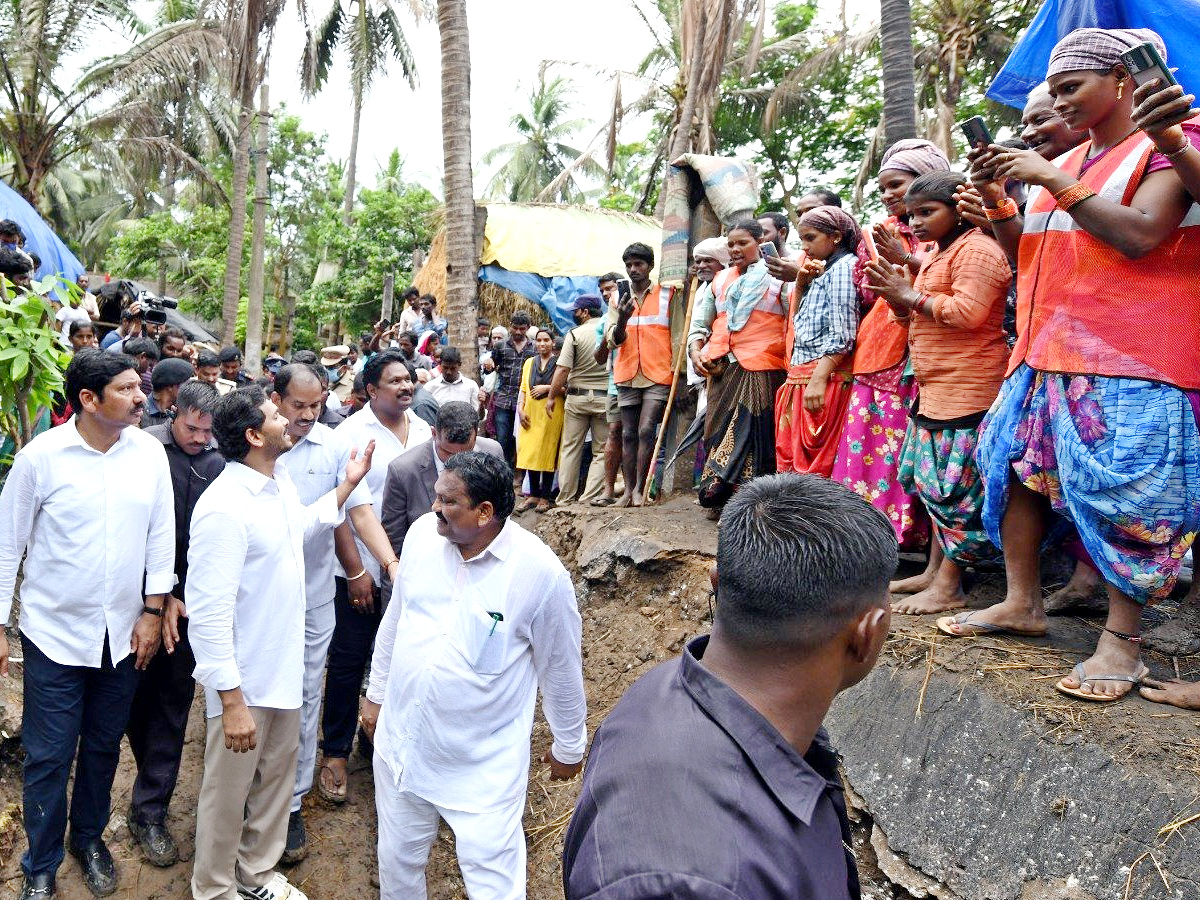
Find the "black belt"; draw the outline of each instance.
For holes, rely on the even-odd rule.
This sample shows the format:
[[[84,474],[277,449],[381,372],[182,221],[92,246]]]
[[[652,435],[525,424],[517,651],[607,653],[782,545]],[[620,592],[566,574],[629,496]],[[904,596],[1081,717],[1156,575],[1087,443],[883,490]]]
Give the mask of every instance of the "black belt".
[[[603,389],[594,389],[568,388],[566,392],[568,396],[607,396],[607,388]]]

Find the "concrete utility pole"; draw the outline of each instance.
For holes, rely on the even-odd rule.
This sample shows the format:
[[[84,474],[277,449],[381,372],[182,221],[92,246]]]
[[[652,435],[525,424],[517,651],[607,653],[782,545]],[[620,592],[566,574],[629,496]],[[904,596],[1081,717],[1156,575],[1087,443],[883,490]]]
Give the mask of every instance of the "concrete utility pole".
[[[265,221],[269,189],[268,176],[269,128],[270,117],[268,99],[268,85],[262,84],[260,91],[260,108],[258,116],[258,132],[255,149],[255,189],[252,226],[251,250],[245,344],[245,365],[248,372],[257,375],[261,370],[263,332],[262,328],[265,282],[264,252],[265,248]]]
[[[393,314],[394,300],[394,273],[389,273],[385,276],[383,289],[381,313],[381,319],[391,319]]]

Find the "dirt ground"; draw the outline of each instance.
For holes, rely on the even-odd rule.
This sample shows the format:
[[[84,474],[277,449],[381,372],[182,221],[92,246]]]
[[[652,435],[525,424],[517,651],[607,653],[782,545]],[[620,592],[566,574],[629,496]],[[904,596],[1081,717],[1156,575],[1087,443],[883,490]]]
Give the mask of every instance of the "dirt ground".
[[[575,574],[583,621],[583,658],[591,734],[632,682],[657,663],[677,655],[687,638],[707,631],[712,618],[708,576],[717,529],[686,496],[657,507],[644,510],[556,510],[546,515],[524,514],[520,523],[542,535]],[[888,666],[925,668],[930,676],[970,680],[1031,711],[1049,738],[1069,743],[1087,730],[1101,735],[1105,744],[1136,750],[1147,767],[1169,766],[1200,775],[1200,733],[1195,716],[1135,700],[1102,708],[1067,703],[1051,689],[1050,676],[1066,672],[1095,638],[1095,620],[1059,620],[1053,641],[971,641],[952,648],[933,639],[929,620],[898,618],[882,662]],[[287,873],[313,900],[360,900],[379,896],[372,882],[375,829],[370,765],[354,756],[349,801],[337,808],[310,794],[305,807],[310,843],[309,857]],[[170,825],[181,847],[182,862],[164,871],[144,863],[124,824],[133,772],[132,757],[125,749],[114,787],[113,815],[107,835],[122,878],[118,899],[188,898],[196,800],[202,771],[203,701],[198,697],[190,724],[178,789],[171,808]],[[550,783],[546,765],[533,763],[525,822],[529,853],[529,897],[533,900],[561,898],[561,852],[563,835],[578,792],[579,781]],[[19,820],[20,776],[11,747],[0,771],[0,878],[3,895],[15,897],[20,885],[19,857],[25,846]],[[443,827],[427,870],[431,900],[457,900],[466,896],[453,854],[453,836]],[[873,867],[870,846],[857,841],[867,900],[891,900],[908,896],[884,882]],[[90,898],[73,860],[67,858],[58,875],[59,896],[67,900]],[[1001,577],[983,576],[971,590],[972,605],[984,605],[1002,589]],[[1148,661],[1157,674],[1200,670],[1200,660],[1154,658]],[[533,735],[533,760],[538,760],[550,744],[549,730],[539,715]]]

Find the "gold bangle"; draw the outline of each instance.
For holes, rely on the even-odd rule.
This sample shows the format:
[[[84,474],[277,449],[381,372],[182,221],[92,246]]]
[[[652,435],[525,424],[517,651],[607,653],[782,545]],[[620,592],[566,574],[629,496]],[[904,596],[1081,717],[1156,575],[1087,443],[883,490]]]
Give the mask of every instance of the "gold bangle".
[[[1094,196],[1095,192],[1089,187],[1081,182],[1078,182],[1053,196],[1057,205],[1063,212],[1068,212],[1080,203]]]
[[[985,216],[989,222],[997,222],[1006,221],[1016,217],[1019,213],[1019,208],[1016,202],[1009,196],[1005,201],[995,208],[984,208]]]
[[[1171,152],[1159,151],[1167,160],[1173,160],[1180,157],[1186,153],[1193,145],[1185,133],[1182,145],[1177,149]]]

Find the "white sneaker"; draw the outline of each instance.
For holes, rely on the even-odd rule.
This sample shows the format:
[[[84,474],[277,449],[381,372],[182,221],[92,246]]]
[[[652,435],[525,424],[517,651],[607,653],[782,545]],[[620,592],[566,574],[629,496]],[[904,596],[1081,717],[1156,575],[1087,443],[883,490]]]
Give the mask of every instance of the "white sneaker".
[[[260,887],[250,888],[239,885],[237,890],[239,897],[249,900],[307,900],[306,895],[289,883],[283,874],[275,872],[267,883]]]

